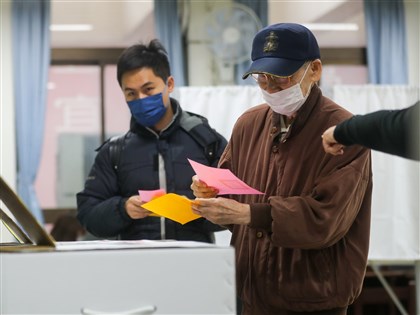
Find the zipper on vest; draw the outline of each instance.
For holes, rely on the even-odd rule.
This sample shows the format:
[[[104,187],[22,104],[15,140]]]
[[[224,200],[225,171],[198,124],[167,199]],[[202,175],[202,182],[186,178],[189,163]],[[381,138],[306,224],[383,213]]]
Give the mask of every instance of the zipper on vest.
[[[158,157],[158,168],[159,180],[159,184],[160,188],[164,190],[165,192],[167,191],[166,178],[165,167],[165,163],[163,158],[161,154],[159,152]],[[166,240],[166,236],[165,217],[161,217],[160,220],[160,224],[161,240]]]

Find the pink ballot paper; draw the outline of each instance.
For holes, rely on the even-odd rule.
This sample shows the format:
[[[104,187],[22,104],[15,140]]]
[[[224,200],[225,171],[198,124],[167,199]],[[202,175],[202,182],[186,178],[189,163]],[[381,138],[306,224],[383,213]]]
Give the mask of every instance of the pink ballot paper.
[[[189,159],[188,160],[195,172],[198,176],[200,180],[204,182],[209,186],[216,187],[219,191],[218,195],[233,194],[265,194],[249,186],[234,175],[230,170],[226,169],[222,169],[210,167],[199,163]]]
[[[156,189],[158,190],[138,190],[138,192],[142,201],[144,202],[148,202],[154,199],[164,195],[166,194],[165,190],[161,189]],[[152,216],[159,216],[158,214],[153,212],[151,215]]]
[[[167,193],[162,189],[158,189],[156,190],[139,190],[138,192],[143,202],[147,202],[157,197],[159,197]]]

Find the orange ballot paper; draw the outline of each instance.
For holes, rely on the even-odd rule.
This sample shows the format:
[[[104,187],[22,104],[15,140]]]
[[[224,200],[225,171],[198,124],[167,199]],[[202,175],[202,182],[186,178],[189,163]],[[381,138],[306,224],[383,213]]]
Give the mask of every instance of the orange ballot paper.
[[[156,189],[158,190],[139,190],[138,192],[143,202],[147,202],[151,201],[151,200],[166,194],[165,190],[161,189]],[[158,214],[154,213],[152,213],[151,216],[159,216]]]
[[[191,207],[191,200],[187,198],[173,193],[170,193],[156,198],[142,205],[142,207],[156,214],[170,219],[179,223],[183,224],[196,219],[201,217],[193,213]]]
[[[249,186],[234,175],[230,170],[226,169],[222,169],[210,167],[199,163],[189,159],[188,160],[200,180],[204,182],[209,186],[217,188],[219,191],[218,195],[233,194],[265,194]]]

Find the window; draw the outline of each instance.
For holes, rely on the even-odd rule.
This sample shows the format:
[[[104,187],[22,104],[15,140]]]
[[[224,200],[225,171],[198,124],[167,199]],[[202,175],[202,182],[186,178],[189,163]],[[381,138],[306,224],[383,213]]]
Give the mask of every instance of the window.
[[[100,116],[100,66],[75,65],[50,66],[43,148],[41,155],[41,161],[35,186],[41,208],[72,208],[76,207],[75,191],[80,191],[83,183],[94,157],[94,152],[91,148],[99,146],[101,129]]]
[[[129,127],[131,115],[123,94],[118,84],[116,72],[116,65],[106,65],[104,71],[104,109],[105,119],[104,124],[105,134],[105,138],[111,137],[111,136],[125,133]]]
[[[59,209],[67,211],[76,209],[76,193],[82,190],[86,177],[90,170],[96,155],[95,149],[106,139],[112,135],[121,134],[128,130],[130,115],[116,78],[116,67],[115,63],[123,49],[118,48],[102,49],[53,49],[49,77],[44,138],[41,160],[35,184],[35,188],[40,205],[44,211],[46,222],[52,222],[60,213]]]

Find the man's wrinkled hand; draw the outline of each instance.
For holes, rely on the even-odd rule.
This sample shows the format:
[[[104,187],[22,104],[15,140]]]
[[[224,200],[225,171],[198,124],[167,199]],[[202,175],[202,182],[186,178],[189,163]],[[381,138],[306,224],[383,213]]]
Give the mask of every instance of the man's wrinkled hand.
[[[336,126],[332,126],[325,131],[322,136],[322,141],[323,147],[325,152],[334,155],[342,155],[344,152],[344,147],[342,144],[338,143],[334,137],[334,131]]]
[[[218,197],[220,198],[199,198],[192,201],[192,209],[194,213],[201,216],[205,218],[213,223],[221,225],[238,224],[249,224],[251,219],[250,208],[249,204],[240,203],[235,200],[231,199],[224,198]]]
[[[192,176],[192,183],[190,187],[193,192],[194,196],[198,198],[212,198],[216,197],[218,193],[218,189],[209,186],[204,182],[200,180],[199,179],[197,175]]]

